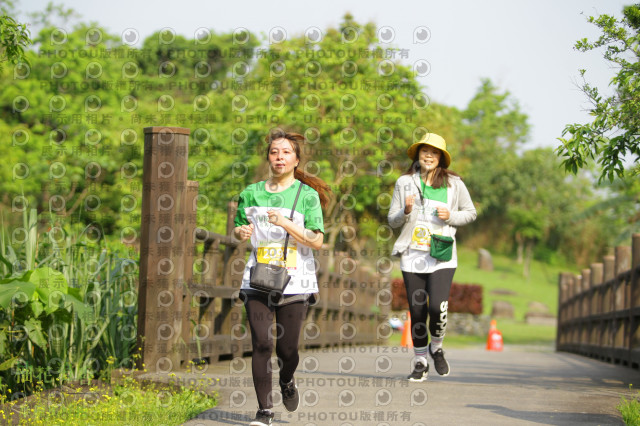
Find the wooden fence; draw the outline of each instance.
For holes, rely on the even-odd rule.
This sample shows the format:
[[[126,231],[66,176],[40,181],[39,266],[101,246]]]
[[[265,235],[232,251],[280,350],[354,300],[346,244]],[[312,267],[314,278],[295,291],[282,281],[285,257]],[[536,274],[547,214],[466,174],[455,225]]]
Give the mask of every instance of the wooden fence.
[[[589,269],[582,270],[580,275],[562,273],[559,277],[559,297],[557,339],[557,350],[576,353],[609,362],[638,368],[640,364],[640,234],[633,234],[632,239],[632,247],[616,247],[614,256],[605,256],[602,263],[593,263]]]
[[[248,242],[240,243],[231,236],[236,208],[236,203],[229,203],[226,234],[222,235],[195,227],[198,198],[198,182],[187,180],[189,129],[173,127],[150,127],[144,129],[144,156],[139,293],[138,342],[142,350],[142,360],[149,371],[169,371],[180,368],[195,359],[211,362],[247,355],[251,350],[250,333],[238,294],[246,261],[251,249]],[[383,343],[392,331],[387,321],[391,303],[390,278],[390,261],[380,260],[378,264],[383,273],[374,273],[342,253],[334,253],[334,263],[329,265],[329,247],[315,252],[319,289],[319,302],[309,308],[301,336],[301,347],[317,347],[346,344]]]

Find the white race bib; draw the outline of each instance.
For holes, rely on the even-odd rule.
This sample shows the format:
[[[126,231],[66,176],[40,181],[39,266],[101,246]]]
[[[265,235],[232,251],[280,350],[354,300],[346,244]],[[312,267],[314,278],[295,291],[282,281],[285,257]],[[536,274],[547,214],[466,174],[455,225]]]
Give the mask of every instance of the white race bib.
[[[287,247],[287,252],[286,265],[284,259],[284,245],[280,242],[260,241],[256,252],[257,262],[259,263],[274,264],[280,266],[286,266],[289,271],[297,269],[297,247],[294,240],[290,237],[288,246]]]
[[[424,251],[430,251],[430,240],[431,240],[429,231],[428,222],[422,220],[418,220],[415,225],[413,229],[411,240],[409,247],[412,249]]]

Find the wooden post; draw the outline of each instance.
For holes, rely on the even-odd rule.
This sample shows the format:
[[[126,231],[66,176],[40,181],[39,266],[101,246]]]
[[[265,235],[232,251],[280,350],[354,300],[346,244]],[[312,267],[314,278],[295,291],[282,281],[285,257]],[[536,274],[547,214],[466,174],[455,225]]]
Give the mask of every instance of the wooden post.
[[[612,280],[615,276],[615,256],[611,255],[603,256],[603,278],[604,282]]]
[[[581,288],[580,299],[580,322],[581,326],[580,339],[580,346],[588,343],[590,339],[591,327],[587,326],[586,320],[591,314],[590,310],[591,284],[591,269],[583,269],[581,272],[581,283],[580,290]]]
[[[574,274],[568,273],[566,278],[567,282],[567,289],[565,299],[566,313],[565,320],[569,320],[573,319],[574,315],[571,301],[573,294],[575,282],[574,284]]]
[[[603,263],[595,263],[591,265],[591,315],[602,314],[603,307],[602,309],[604,293],[602,286],[603,270]],[[603,333],[603,321],[599,319],[593,322],[590,328],[590,338],[588,343],[594,348],[598,347],[601,341]]]
[[[569,313],[567,301],[569,298],[569,291],[571,276],[569,273],[561,273],[559,276],[559,289],[558,293],[559,297],[558,304],[558,314],[557,316],[558,320],[556,338],[556,349],[560,351],[567,342],[567,327],[566,323],[569,318]]]
[[[194,282],[193,270],[196,248],[195,232],[197,219],[197,199],[199,184],[197,181],[187,181],[185,200],[183,204],[184,234],[184,280],[182,304],[182,326],[180,331],[184,346],[181,352],[181,358],[182,364],[189,361],[188,357],[190,347],[194,339],[191,332],[192,328],[191,319],[197,320],[197,311],[192,307],[193,295],[188,286]]]
[[[630,286],[623,276],[625,272],[630,269],[631,251],[630,247],[619,246],[615,248],[615,263],[614,267],[615,271],[614,311],[620,311],[629,306]],[[612,348],[617,349],[622,349],[629,340],[629,319],[618,319],[613,322]]]
[[[580,291],[581,275],[574,274],[572,278],[572,282],[571,289],[572,297],[571,306],[573,323],[571,331],[571,343],[575,345],[579,343],[579,334],[580,328],[575,320],[580,318],[580,300],[577,296]]]
[[[614,303],[613,290],[613,284],[612,282],[615,276],[615,257],[611,255],[603,256],[603,282],[607,283],[603,300],[603,313],[611,312],[614,308],[613,303]]]
[[[640,233],[632,234],[632,244],[631,267],[632,271],[631,278],[631,307],[640,307],[640,273],[636,270],[640,265]]]
[[[640,363],[640,351],[638,347],[640,346],[640,317],[635,310],[640,306],[640,233],[632,234],[631,276],[631,309],[630,311],[631,317],[629,351],[629,359],[630,365],[637,367]]]
[[[180,217],[184,218],[184,205],[187,188],[187,173],[189,129],[174,127],[146,127],[144,131],[143,187],[139,282],[138,315],[138,343],[142,349],[142,361],[149,371],[169,371],[179,367],[181,338],[184,276],[184,224],[180,222]]]
[[[621,310],[627,305],[629,296],[627,287],[622,280],[620,276],[622,274],[626,271],[630,270],[631,264],[631,248],[627,246],[619,246],[615,248],[615,278],[617,281],[617,286],[615,294],[615,310]]]
[[[603,263],[595,263],[591,265],[591,288],[595,289],[592,296],[591,307],[591,314],[599,314],[603,312],[602,308],[603,292],[601,288],[597,288],[603,283]]]

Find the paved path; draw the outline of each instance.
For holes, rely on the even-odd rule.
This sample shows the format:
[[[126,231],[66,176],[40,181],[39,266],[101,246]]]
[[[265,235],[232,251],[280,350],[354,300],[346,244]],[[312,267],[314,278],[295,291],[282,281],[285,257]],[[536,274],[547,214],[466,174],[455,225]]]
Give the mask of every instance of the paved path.
[[[554,352],[552,348],[506,346],[504,352],[489,352],[482,348],[445,350],[453,372],[447,377],[438,376],[432,365],[428,382],[412,383],[406,380],[412,353],[401,347],[358,347],[327,348],[301,352],[301,363],[296,375],[302,400],[298,412],[288,413],[281,404],[279,388],[275,395],[276,424],[301,425],[532,425],[623,425],[616,407],[622,396],[630,397],[629,383],[640,389],[640,372],[631,368],[613,365],[571,354]],[[187,426],[230,425],[247,425],[258,408],[250,377],[250,357],[209,367],[204,374],[180,374],[172,380],[193,381],[205,378],[214,380],[220,399],[218,407],[207,411],[186,423]]]

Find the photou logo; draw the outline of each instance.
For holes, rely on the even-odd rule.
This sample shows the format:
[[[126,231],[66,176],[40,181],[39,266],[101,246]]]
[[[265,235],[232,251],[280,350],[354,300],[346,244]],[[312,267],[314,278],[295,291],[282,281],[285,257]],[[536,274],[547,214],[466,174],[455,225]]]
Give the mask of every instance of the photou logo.
[[[430,73],[431,67],[430,63],[423,59],[419,59],[421,60],[416,61],[413,66],[413,69],[416,75],[422,77],[426,76]]]
[[[342,390],[339,394],[338,398],[338,402],[340,407],[348,407],[353,405],[356,401],[356,397],[354,392],[350,390]]]
[[[323,39],[323,34],[321,30],[317,27],[310,27],[306,29],[305,34],[305,39],[307,43],[318,43],[322,41]]]
[[[139,40],[139,33],[136,29],[132,28],[127,28],[122,32],[121,37],[123,44],[127,44],[125,45],[131,46],[135,45]]]
[[[274,27],[270,30],[269,35],[269,40],[270,44],[277,44],[282,42],[286,40],[287,38],[287,34],[285,29],[281,27],[277,26],[279,27]]]
[[[317,358],[312,356],[307,356],[302,362],[302,366],[303,372],[307,373],[311,373],[316,372],[319,368],[319,362]]]
[[[353,357],[348,356],[347,356],[340,358],[338,367],[339,373],[349,373],[351,372],[355,369],[356,363]]]
[[[390,43],[394,40],[395,36],[395,31],[392,27],[386,26],[384,26],[378,29],[378,38],[381,43]]]
[[[413,36],[413,43],[416,44],[421,44],[426,43],[430,40],[431,36],[431,32],[429,28],[425,26],[419,26],[414,29]]]
[[[247,400],[246,394],[242,391],[236,390],[230,394],[229,401],[229,405],[231,408],[235,408],[244,406]]]

